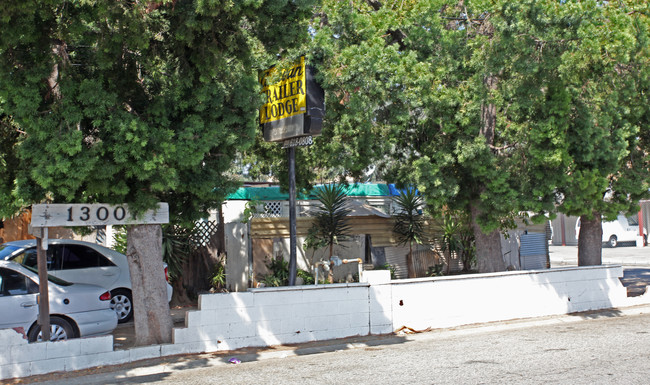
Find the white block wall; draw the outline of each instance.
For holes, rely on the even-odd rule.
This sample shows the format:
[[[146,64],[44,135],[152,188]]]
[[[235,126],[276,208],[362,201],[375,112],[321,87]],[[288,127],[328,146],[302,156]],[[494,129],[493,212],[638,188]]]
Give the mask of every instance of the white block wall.
[[[390,281],[389,271],[364,271],[362,283],[255,289],[246,292],[200,295],[199,309],[186,314],[186,327],[173,329],[173,343],[113,351],[113,336],[28,344],[22,335],[11,329],[0,330],[0,380],[61,371],[71,371],[97,366],[112,365],[172,355],[298,343],[362,335],[390,333],[404,326],[418,330],[450,327],[468,324],[562,314],[591,310],[646,304],[650,304],[650,294],[629,298],[619,279],[623,274],[621,266],[597,266],[561,268],[536,271],[512,272]]]
[[[55,342],[42,342],[29,344],[22,334],[18,333],[12,329],[2,329],[0,333],[0,371],[0,379],[31,376],[59,371],[71,371],[103,365],[114,365],[130,361],[130,351],[113,351],[113,336],[106,336]]]
[[[490,274],[485,274],[396,281],[392,282],[392,321],[395,329],[405,326],[418,330],[429,328],[442,328],[468,324],[562,314],[623,306],[630,306],[625,289],[618,278],[623,276],[622,266],[593,266],[595,267],[567,268],[522,272],[518,271]]]
[[[342,284],[303,286],[295,288],[274,288],[252,289],[244,293],[213,294],[200,296],[198,311],[188,312],[186,320],[187,328],[174,330],[173,341],[175,345],[200,346],[206,351],[229,350],[252,346],[266,346],[332,339],[369,334],[369,324],[370,320],[369,307],[368,284]]]

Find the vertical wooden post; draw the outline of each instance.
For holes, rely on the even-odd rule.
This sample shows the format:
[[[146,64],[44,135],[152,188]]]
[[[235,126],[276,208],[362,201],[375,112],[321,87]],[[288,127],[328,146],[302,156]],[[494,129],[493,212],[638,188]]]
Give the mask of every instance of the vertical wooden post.
[[[49,299],[48,287],[46,251],[44,248],[43,237],[37,237],[37,263],[39,279],[39,298],[38,302],[39,310],[38,323],[41,327],[42,339],[44,341],[50,341],[50,322]],[[40,229],[44,232],[48,231],[45,229]]]

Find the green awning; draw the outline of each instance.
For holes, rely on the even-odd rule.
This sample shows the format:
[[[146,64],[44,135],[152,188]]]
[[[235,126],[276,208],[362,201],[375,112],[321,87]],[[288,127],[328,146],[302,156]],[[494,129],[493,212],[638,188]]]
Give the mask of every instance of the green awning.
[[[228,196],[227,200],[247,200],[274,201],[289,200],[289,194],[281,191],[279,186],[273,186],[271,187],[244,187],[240,188],[234,193]],[[391,190],[387,184],[351,184],[346,187],[346,195],[352,197],[369,196],[392,196]],[[297,199],[302,200],[316,199],[313,190],[308,194],[297,193]],[[317,189],[321,186],[318,185],[313,188]]]

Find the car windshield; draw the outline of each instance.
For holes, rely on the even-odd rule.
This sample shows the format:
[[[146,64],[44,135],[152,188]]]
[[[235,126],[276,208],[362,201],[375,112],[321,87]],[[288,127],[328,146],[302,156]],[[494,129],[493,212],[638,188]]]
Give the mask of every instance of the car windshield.
[[[4,245],[0,245],[0,260],[4,260],[5,259],[9,256],[16,251],[21,249],[21,247],[14,246],[6,244],[2,244]]]
[[[49,281],[56,284],[60,286],[69,286],[73,285],[73,283],[66,281],[62,279],[48,274],[48,281]],[[25,268],[37,274],[38,274],[38,270],[35,268],[23,265]]]

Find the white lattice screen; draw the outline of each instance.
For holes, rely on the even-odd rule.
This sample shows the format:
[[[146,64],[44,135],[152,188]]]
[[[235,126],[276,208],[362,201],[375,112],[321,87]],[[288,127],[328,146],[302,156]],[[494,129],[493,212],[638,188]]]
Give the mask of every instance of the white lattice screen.
[[[262,217],[281,217],[283,213],[283,201],[268,201],[258,206],[258,214],[255,216]]]

